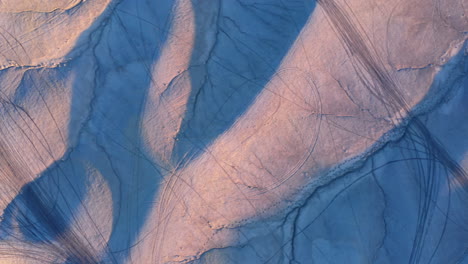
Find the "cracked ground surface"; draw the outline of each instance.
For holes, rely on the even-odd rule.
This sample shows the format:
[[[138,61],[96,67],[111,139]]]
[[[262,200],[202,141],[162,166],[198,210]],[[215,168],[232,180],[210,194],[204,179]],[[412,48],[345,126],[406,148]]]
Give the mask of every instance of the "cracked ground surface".
[[[419,0],[397,1],[369,0],[155,0],[115,0],[35,1],[0,1],[0,263],[123,263],[215,263],[468,263],[468,154],[468,121],[467,2],[463,0]]]

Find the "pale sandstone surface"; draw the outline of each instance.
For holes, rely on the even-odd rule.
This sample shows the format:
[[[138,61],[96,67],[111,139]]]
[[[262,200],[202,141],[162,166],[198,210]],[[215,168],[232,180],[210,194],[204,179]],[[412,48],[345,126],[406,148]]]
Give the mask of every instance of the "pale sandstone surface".
[[[332,264],[348,257],[355,263],[395,263],[410,258],[412,262],[430,259],[436,244],[413,243],[413,251],[395,257],[398,241],[412,238],[398,235],[404,222],[379,219],[385,203],[396,220],[408,217],[408,226],[420,232],[411,212],[418,209],[417,185],[407,179],[415,170],[397,167],[354,185],[355,179],[398,155],[407,140],[418,140],[407,135],[414,116],[425,116],[424,126],[443,142],[449,153],[466,168],[465,142],[456,149],[450,145],[463,133],[452,134],[464,120],[466,110],[457,98],[464,98],[466,72],[467,3],[459,0],[437,1],[424,0],[404,1],[357,0],[315,1],[165,1],[40,1],[0,1],[0,64],[1,176],[3,180],[0,209],[2,213],[0,256],[12,263],[186,263],[191,261],[205,263],[287,263],[291,261],[307,262],[310,243],[327,256],[337,255]],[[341,191],[351,198],[360,218],[354,226],[336,218],[351,219],[357,215],[340,197]],[[403,187],[408,206],[404,210],[398,207],[398,184]],[[320,208],[328,209],[311,228],[309,222]],[[385,240],[382,220],[395,235],[393,239]],[[356,228],[362,228],[359,247],[352,244]],[[460,258],[460,247],[452,247],[451,259]],[[375,234],[358,223],[375,223]],[[423,145],[403,155],[426,152]],[[436,111],[446,104],[445,119]],[[38,220],[30,229],[17,226]],[[454,127],[448,132],[443,129],[451,119]],[[406,105],[398,104],[392,94],[404,99]],[[337,226],[337,231],[329,231],[326,224]],[[460,246],[467,242],[460,235]],[[399,175],[394,183],[388,179]],[[27,258],[34,251],[35,259]],[[434,221],[444,221],[438,215]]]

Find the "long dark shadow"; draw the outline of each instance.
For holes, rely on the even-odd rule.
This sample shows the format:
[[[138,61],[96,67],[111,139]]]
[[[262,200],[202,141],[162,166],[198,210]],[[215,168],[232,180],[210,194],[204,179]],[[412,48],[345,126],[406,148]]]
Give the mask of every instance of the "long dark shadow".
[[[442,69],[437,75],[424,101],[431,100],[442,89],[447,91],[433,106],[437,109],[452,92],[454,86],[465,91],[457,94],[464,97],[460,99],[451,99],[459,102],[456,106],[461,113],[457,115],[458,120],[447,118],[438,111],[415,115],[407,126],[405,133],[399,140],[389,142],[365,161],[360,168],[343,175],[314,190],[303,203],[289,209],[282,225],[272,231],[289,237],[271,253],[265,253],[265,241],[270,241],[268,236],[250,240],[250,244],[211,250],[203,254],[201,259],[192,263],[282,263],[285,259],[291,263],[306,263],[312,261],[322,263],[333,263],[345,257],[349,263],[376,263],[389,261],[393,263],[462,263],[466,258],[466,253],[468,214],[463,209],[468,200],[467,182],[463,172],[453,168],[453,164],[463,170],[459,164],[466,161],[468,150],[464,133],[468,128],[463,121],[468,109],[466,103],[468,78],[466,68],[468,61],[464,52],[464,48],[447,63],[451,66]],[[453,138],[443,138],[447,132],[447,128],[455,129],[463,127]],[[425,126],[431,133],[430,137],[419,132],[421,124]],[[381,256],[388,256],[388,259],[380,261]],[[284,234],[285,230],[292,230],[290,234]],[[446,82],[447,77],[452,79]],[[287,229],[283,226],[292,226]]]
[[[77,76],[73,86],[69,128],[71,136],[66,139],[69,150],[62,159],[51,165],[49,169],[32,182],[26,184],[5,211],[1,227],[3,239],[13,239],[32,244],[54,244],[57,240],[61,245],[55,247],[55,254],[60,255],[67,259],[66,263],[121,263],[125,261],[138,236],[148,214],[162,176],[157,166],[145,157],[144,147],[141,143],[140,120],[147,94],[152,81],[151,68],[160,55],[160,49],[167,37],[172,14],[173,0],[151,2],[137,1],[114,1],[89,30],[76,43],[86,43],[75,49],[82,49],[80,56],[70,61],[66,67],[50,70],[59,76],[65,77],[71,72]],[[70,234],[72,221],[78,207],[83,204],[87,191],[90,176],[85,165],[93,167],[99,171],[108,183],[112,192],[113,211],[112,232],[108,242],[103,252],[96,252],[88,241],[79,234]],[[92,68],[92,83],[81,77],[88,74]],[[20,224],[19,235],[12,232],[16,223]],[[38,258],[25,253],[25,257]],[[94,221],[92,215],[88,215],[89,220]]]
[[[247,110],[277,70],[280,63],[298,37],[303,27],[315,8],[315,1],[290,1],[278,0],[250,1],[246,0],[230,1],[209,1],[193,0],[194,11],[196,23],[194,51],[192,55],[189,74],[191,79],[191,91],[187,106],[187,110],[178,134],[173,153],[173,162],[178,163],[186,163],[202,153],[205,147],[233,125],[236,120]]]

